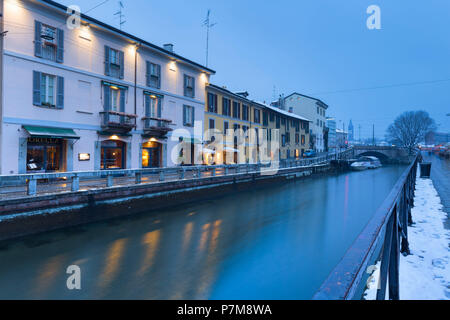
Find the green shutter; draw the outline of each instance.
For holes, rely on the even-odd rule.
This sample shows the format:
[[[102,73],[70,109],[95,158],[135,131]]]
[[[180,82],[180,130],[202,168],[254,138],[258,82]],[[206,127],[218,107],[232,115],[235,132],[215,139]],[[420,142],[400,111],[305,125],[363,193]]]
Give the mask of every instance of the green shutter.
[[[104,110],[106,111],[110,111],[111,109],[111,91],[110,87],[105,85],[104,88]]]
[[[158,82],[158,89],[161,89],[161,65],[157,65]]]
[[[122,79],[124,79],[124,53],[123,51],[119,51],[119,56],[120,70],[120,74],[119,78]]]
[[[148,87],[150,87],[151,79],[151,63],[148,61],[146,61],[146,83]]]
[[[192,115],[191,117],[192,121],[192,125],[194,125],[195,121],[195,107],[192,107],[191,110]]]
[[[126,90],[121,89],[120,92],[120,110],[121,112],[125,112],[126,96]]]
[[[36,71],[33,71],[33,105],[41,106],[41,73]]]
[[[186,115],[187,111],[187,107],[185,104],[183,107],[183,125],[186,126],[187,124],[187,120],[186,118],[188,117],[186,117],[187,113]]]
[[[61,63],[65,62],[64,61],[64,31],[61,29],[57,29],[57,47],[56,62]]]
[[[105,74],[106,76],[110,76],[110,47],[105,45]]]
[[[63,109],[64,107],[64,78],[58,76],[57,79],[57,101],[56,108],[59,109]]]
[[[42,57],[42,40],[41,35],[42,27],[42,23],[38,21],[35,21],[35,41],[34,39],[35,55],[37,57]]]

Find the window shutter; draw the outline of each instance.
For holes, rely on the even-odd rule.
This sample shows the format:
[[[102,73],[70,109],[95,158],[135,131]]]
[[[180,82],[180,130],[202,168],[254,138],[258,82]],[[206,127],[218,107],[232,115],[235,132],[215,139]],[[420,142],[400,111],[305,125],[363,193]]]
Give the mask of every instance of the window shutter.
[[[192,98],[195,98],[195,87],[196,87],[195,83],[195,79],[193,76],[192,81]]]
[[[110,76],[110,47],[105,45],[105,74],[106,76]]]
[[[59,109],[64,109],[64,78],[58,76],[57,79],[57,103],[56,108]]]
[[[150,96],[148,95],[144,95],[145,103],[145,113],[147,117],[150,116]]]
[[[187,96],[187,77],[188,76],[184,75],[184,96]]]
[[[126,90],[122,90],[124,89],[120,90],[120,110],[121,112],[125,112],[126,96]]]
[[[161,65],[157,65],[158,82],[158,89],[161,89]]]
[[[41,106],[41,73],[36,71],[33,71],[33,105]]]
[[[183,108],[183,125],[186,126],[187,124],[187,116],[186,118],[187,112],[187,106],[184,105]]]
[[[161,119],[162,117],[162,101],[160,97],[158,100],[158,109],[157,107],[158,111],[157,109],[158,114],[158,118]]]
[[[64,61],[64,31],[61,29],[57,29],[57,49],[56,62],[61,63],[65,62]]]
[[[119,78],[122,79],[124,79],[124,53],[123,51],[119,51],[119,56],[120,70],[120,74]]]
[[[149,88],[151,84],[151,65],[149,61],[147,61],[146,64],[146,83]]]
[[[191,110],[191,115],[192,113],[191,118],[191,122],[192,120],[191,125],[193,126],[195,122],[195,107],[192,107]]]
[[[104,88],[104,110],[106,111],[110,111],[111,109],[111,91],[110,87],[105,85]]]
[[[35,42],[34,40],[35,48],[35,56],[38,57],[42,57],[42,40],[41,35],[42,27],[42,23],[38,21],[35,21]]]

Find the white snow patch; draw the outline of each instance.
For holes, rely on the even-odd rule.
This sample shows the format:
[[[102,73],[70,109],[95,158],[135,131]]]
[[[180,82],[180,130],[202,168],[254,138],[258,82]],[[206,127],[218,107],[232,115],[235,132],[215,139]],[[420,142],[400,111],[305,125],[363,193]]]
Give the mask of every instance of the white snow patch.
[[[430,179],[422,179],[418,178],[416,188],[415,206],[412,210],[414,225],[408,229],[408,232],[411,255],[405,257],[401,255],[400,266],[400,298],[403,300],[450,300],[450,231],[445,229],[444,222],[447,218],[447,214],[443,211],[443,207],[439,196]],[[380,273],[380,262],[379,262],[365,293],[365,300],[375,300],[376,296]]]

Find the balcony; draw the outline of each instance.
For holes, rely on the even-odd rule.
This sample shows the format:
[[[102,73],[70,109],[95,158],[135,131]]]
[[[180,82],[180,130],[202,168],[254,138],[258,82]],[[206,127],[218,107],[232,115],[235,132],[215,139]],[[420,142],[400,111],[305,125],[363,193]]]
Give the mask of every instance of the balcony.
[[[102,130],[107,133],[116,134],[125,134],[129,132],[136,127],[136,121],[137,115],[131,114],[127,114],[122,112],[110,111],[104,111],[99,113],[102,115]]]
[[[149,136],[161,138],[165,138],[169,132],[173,131],[173,129],[169,127],[172,123],[172,121],[171,120],[149,117],[143,117],[142,119],[144,122],[144,131],[146,136]]]

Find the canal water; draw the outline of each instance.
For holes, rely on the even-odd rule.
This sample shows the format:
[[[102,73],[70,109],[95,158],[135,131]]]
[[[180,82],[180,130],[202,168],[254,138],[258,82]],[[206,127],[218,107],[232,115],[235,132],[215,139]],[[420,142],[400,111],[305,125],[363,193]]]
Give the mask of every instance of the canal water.
[[[148,213],[127,218],[54,232],[0,245],[0,299],[310,299],[366,225],[406,168],[402,166],[390,166],[375,171],[353,172],[330,176],[322,176],[257,188],[193,204],[176,207],[151,213],[151,201]],[[66,285],[66,268],[72,264],[81,267],[81,291],[69,291]]]

